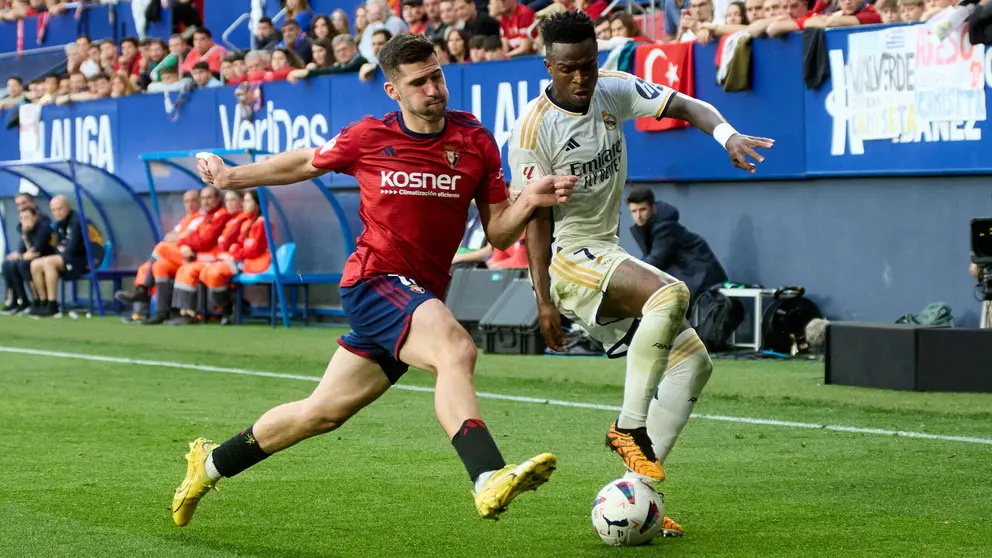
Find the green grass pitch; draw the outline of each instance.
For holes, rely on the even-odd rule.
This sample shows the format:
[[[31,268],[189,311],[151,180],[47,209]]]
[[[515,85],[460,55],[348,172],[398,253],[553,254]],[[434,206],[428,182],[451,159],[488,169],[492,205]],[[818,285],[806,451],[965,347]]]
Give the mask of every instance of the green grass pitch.
[[[336,432],[303,443],[218,486],[222,492],[207,495],[189,527],[175,528],[169,512],[172,491],[184,475],[186,443],[200,434],[221,441],[245,427],[271,406],[306,396],[315,384],[305,379],[241,375],[156,365],[84,360],[5,351],[14,348],[241,369],[318,377],[336,346],[337,329],[196,326],[181,328],[126,326],[110,318],[75,321],[0,316],[0,556],[341,556],[548,557],[617,556],[991,556],[992,548],[992,444],[693,418],[667,463],[666,512],[688,530],[684,539],[658,539],[648,547],[615,549],[602,545],[589,522],[591,502],[599,488],[622,473],[620,461],[602,445],[613,411],[483,398],[483,416],[510,462],[547,450],[559,456],[559,469],[546,487],[520,497],[498,523],[476,518],[467,475],[434,417],[431,393],[395,389]],[[696,410],[702,415],[764,419],[992,439],[992,395],[902,393],[822,385],[821,363],[717,361],[714,375]],[[618,406],[622,395],[623,360],[480,356],[476,384],[481,392]],[[430,375],[411,370],[402,385],[432,386]]]

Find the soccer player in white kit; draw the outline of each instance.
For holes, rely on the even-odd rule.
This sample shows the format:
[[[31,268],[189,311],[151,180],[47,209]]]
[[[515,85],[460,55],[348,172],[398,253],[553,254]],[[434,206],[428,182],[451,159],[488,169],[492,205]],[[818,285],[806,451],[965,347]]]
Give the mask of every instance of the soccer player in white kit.
[[[624,72],[599,70],[595,24],[580,10],[557,13],[541,25],[546,52],[545,64],[553,81],[541,95],[529,103],[511,133],[509,156],[514,191],[521,191],[528,183],[550,174],[578,176],[570,204],[536,212],[526,230],[529,265],[535,288],[542,332],[549,346],[560,351],[565,343],[559,312],[581,325],[613,352],[624,345],[629,346],[622,413],[607,431],[606,444],[622,457],[631,473],[657,482],[665,479],[662,463],[685,425],[713,367],[703,343],[685,319],[691,295],[683,282],[632,257],[619,246],[618,230],[623,188],[627,177],[627,154],[622,122],[640,117],[681,118],[715,138],[727,151],[734,166],[753,174],[755,167],[746,157],[763,162],[753,148],[772,148],[774,140],[738,134],[711,105]],[[683,528],[666,517],[663,525],[667,536],[681,536]],[[677,157],[677,152],[658,155]]]

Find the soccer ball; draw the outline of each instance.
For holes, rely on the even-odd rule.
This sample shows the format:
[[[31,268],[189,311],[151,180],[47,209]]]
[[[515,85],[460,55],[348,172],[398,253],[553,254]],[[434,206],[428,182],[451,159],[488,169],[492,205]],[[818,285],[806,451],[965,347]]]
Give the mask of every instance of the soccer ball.
[[[660,532],[664,510],[663,496],[650,485],[642,480],[621,478],[608,483],[598,494],[593,503],[591,516],[593,525],[602,540],[607,544],[613,546],[634,546],[648,543]]]

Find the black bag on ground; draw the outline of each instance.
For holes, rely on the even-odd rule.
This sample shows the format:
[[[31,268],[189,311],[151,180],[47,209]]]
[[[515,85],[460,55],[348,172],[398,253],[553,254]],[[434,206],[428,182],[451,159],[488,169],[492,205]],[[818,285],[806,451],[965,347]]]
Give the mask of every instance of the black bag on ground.
[[[699,320],[695,328],[698,335],[709,352],[719,352],[728,350],[732,347],[728,342],[733,333],[744,320],[744,311],[743,304],[738,299],[725,296],[717,290],[713,289],[700,294],[695,304],[699,311]]]
[[[804,297],[804,289],[800,287],[783,287],[775,292],[773,301],[765,311],[762,321],[762,331],[763,337],[762,350],[791,355],[808,352],[808,344],[805,338],[805,329],[807,324],[814,319],[823,317],[817,305],[812,301]]]

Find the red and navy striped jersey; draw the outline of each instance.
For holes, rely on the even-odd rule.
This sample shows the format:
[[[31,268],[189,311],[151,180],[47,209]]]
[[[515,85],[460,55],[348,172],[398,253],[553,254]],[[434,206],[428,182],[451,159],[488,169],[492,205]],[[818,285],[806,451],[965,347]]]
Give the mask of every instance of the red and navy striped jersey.
[[[443,131],[435,134],[420,134],[407,129],[399,112],[389,113],[380,119],[367,117],[342,129],[340,133],[317,150],[312,163],[315,167],[354,176],[360,187],[360,217],[364,225],[355,253],[347,260],[341,285],[347,287],[365,278],[385,274],[398,274],[414,280],[442,300],[450,278],[450,265],[461,241],[472,199],[479,205],[503,203],[508,198],[499,149],[491,133],[470,113],[448,110]]]

